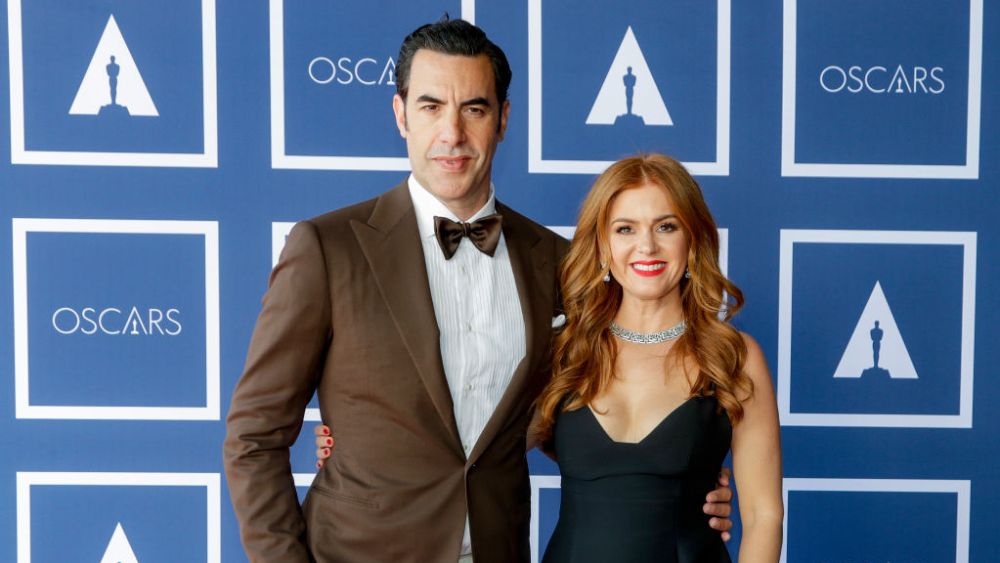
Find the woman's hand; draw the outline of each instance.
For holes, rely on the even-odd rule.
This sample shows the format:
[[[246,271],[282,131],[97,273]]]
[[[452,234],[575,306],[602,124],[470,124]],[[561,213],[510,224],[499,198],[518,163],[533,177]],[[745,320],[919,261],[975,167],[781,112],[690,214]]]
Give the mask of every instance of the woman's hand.
[[[334,443],[329,427],[325,425],[319,425],[314,428],[317,461],[316,464],[317,469],[322,468],[326,459],[330,457]]]

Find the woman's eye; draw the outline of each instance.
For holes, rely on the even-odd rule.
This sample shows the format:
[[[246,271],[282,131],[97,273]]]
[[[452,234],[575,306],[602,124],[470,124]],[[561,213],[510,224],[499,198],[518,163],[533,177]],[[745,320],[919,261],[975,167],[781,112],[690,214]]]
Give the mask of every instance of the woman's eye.
[[[678,226],[673,223],[664,223],[659,226],[659,230],[662,232],[672,232],[677,230]]]
[[[632,231],[631,227],[627,226],[621,226],[616,229],[616,233],[623,234],[627,234],[632,232]]]

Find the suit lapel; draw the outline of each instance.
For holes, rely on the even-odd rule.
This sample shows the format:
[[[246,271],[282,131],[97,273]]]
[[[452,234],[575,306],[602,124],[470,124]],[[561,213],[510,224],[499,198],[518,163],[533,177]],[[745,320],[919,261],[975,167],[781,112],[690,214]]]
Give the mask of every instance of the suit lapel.
[[[473,463],[504,427],[514,407],[521,401],[526,386],[535,372],[540,359],[545,353],[550,344],[555,264],[550,263],[553,253],[527,220],[498,202],[497,209],[503,217],[503,230],[524,319],[526,347],[525,357],[516,368],[510,383],[482,432],[468,459],[468,464]]]
[[[425,262],[414,210],[406,182],[379,197],[368,223],[353,221],[351,226],[373,274],[377,286],[434,405],[458,452],[461,452],[461,443],[455,419],[450,391],[445,376],[440,352],[439,333],[431,296]]]

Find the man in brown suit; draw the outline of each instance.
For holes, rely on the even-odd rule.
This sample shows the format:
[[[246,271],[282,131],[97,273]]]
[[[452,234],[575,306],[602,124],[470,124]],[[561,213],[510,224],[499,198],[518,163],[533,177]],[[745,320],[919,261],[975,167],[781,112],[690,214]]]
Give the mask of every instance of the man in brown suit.
[[[492,158],[507,126],[510,70],[504,55],[478,28],[459,20],[444,21],[418,29],[404,41],[397,63],[397,94],[392,102],[400,132],[405,139],[413,173],[408,180],[377,198],[296,224],[274,270],[250,346],[245,371],[233,395],[225,447],[226,474],[245,549],[252,561],[303,562],[521,562],[529,560],[530,489],[524,443],[533,400],[547,381],[552,319],[557,313],[557,268],[567,242],[495,200],[491,180]],[[302,507],[298,504],[287,453],[300,431],[305,407],[315,390],[324,422],[333,429],[337,448],[318,474]]]

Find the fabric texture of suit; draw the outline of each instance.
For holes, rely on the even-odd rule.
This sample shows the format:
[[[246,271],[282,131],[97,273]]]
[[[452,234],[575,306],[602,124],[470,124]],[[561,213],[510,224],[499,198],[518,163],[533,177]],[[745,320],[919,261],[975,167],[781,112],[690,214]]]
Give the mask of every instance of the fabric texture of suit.
[[[526,327],[526,355],[468,458],[463,452],[440,354],[438,333],[412,201],[405,182],[377,198],[300,223],[293,228],[271,280],[251,343],[245,370],[232,398],[224,450],[226,474],[244,545],[252,561],[391,562],[450,563],[458,560],[467,510],[476,563],[528,561],[529,554],[530,489],[524,447],[532,402],[548,380],[553,317],[557,306],[557,268],[568,244],[562,238],[497,202]],[[304,408],[316,390],[323,419],[332,429],[336,444],[300,509],[291,475],[288,450],[300,432]]]

